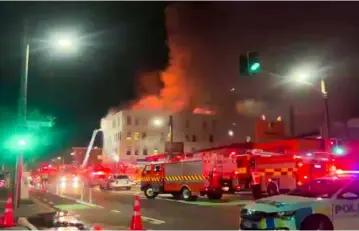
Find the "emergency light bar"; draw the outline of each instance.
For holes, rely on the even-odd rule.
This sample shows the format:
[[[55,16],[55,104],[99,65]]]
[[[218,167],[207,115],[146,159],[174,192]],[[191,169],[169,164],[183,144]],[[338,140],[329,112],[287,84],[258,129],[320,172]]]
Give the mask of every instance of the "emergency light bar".
[[[347,171],[341,170],[337,170],[336,173],[340,175],[341,174],[359,174],[359,171],[354,171],[356,170],[352,171]]]

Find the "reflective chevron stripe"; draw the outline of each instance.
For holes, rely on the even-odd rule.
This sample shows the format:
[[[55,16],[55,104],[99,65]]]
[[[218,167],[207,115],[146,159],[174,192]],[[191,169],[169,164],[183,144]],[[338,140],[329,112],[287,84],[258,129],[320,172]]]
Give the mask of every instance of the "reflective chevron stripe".
[[[262,176],[267,175],[274,176],[287,175],[291,176],[295,173],[297,172],[297,168],[269,168],[267,169],[257,169],[258,173]]]

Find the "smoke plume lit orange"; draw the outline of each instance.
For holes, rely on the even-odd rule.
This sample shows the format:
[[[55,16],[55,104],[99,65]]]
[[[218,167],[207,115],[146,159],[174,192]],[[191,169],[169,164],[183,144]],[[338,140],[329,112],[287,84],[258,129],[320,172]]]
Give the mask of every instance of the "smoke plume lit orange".
[[[185,65],[189,56],[187,52],[184,48],[177,45],[174,40],[169,40],[170,54],[170,60],[168,68],[164,72],[160,73],[160,77],[162,82],[164,86],[160,91],[159,95],[154,95],[154,94],[143,97],[135,104],[132,107],[132,109],[153,110],[153,109],[164,110],[168,111],[173,112],[179,111],[185,108],[189,103],[189,98],[190,98],[186,80],[184,73]],[[146,85],[151,83],[146,83],[142,81],[142,85]]]

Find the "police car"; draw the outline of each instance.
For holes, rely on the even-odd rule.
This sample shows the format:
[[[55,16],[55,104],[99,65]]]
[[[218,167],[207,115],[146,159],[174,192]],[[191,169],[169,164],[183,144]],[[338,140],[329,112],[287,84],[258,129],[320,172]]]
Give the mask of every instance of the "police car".
[[[334,230],[338,229],[345,230],[359,230],[359,171],[342,171],[338,170],[334,175],[313,180],[296,188],[285,195],[278,195],[257,200],[247,205],[241,210],[240,230],[262,230],[266,229],[273,230]]]

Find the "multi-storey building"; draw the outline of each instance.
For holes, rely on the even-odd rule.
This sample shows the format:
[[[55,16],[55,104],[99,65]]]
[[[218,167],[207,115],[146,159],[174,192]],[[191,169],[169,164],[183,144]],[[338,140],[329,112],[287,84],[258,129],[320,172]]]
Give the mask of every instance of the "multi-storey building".
[[[72,163],[77,165],[81,165],[83,163],[88,147],[73,147],[72,150],[71,154],[72,158]],[[91,166],[99,164],[103,163],[102,162],[102,148],[100,148],[94,147],[90,152],[89,157],[87,162],[87,166]]]
[[[228,143],[228,132],[222,129],[215,115],[194,114],[189,112],[183,112],[171,114],[161,111],[124,110],[107,115],[101,122],[101,128],[103,132],[104,141],[103,146],[104,162],[123,161],[129,161],[131,162],[144,160],[146,156],[164,152],[165,146],[165,142],[170,140],[169,121],[170,114],[173,120],[173,142],[183,142],[185,152],[191,152],[195,150],[211,147],[224,143]]]

